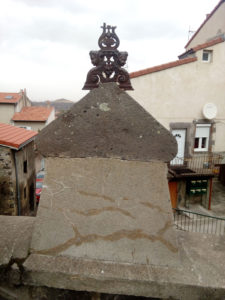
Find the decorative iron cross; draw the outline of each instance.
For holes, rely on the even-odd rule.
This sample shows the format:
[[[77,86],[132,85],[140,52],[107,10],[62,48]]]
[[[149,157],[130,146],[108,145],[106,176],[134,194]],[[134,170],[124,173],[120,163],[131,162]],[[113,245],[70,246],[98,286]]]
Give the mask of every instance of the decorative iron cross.
[[[98,51],[90,51],[90,57],[92,63],[95,67],[88,72],[86,81],[84,85],[83,90],[90,90],[98,87],[100,82],[101,83],[116,82],[121,89],[128,90],[133,90],[130,82],[129,73],[121,66],[124,66],[126,62],[128,54],[127,52],[121,52],[117,50],[120,43],[119,39],[115,32],[116,27],[114,26],[107,25],[107,27],[105,23],[100,27],[104,30],[99,38],[98,43],[100,50]]]

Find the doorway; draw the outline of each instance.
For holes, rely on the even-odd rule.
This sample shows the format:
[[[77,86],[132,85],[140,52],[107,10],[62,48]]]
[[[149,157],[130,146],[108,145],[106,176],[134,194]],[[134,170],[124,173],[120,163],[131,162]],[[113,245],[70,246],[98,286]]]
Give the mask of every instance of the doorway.
[[[172,131],[172,135],[176,138],[178,149],[176,157],[169,163],[172,165],[183,165],[184,163],[185,146],[186,134],[186,129],[175,129],[173,130]]]

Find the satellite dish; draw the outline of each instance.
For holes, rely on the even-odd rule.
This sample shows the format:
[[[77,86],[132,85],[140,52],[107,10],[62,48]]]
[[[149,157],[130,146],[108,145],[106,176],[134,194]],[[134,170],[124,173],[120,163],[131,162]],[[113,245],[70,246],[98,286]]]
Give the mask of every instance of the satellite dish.
[[[203,110],[203,114],[205,118],[210,120],[215,118],[217,114],[217,108],[215,104],[212,103],[208,103],[204,105]]]

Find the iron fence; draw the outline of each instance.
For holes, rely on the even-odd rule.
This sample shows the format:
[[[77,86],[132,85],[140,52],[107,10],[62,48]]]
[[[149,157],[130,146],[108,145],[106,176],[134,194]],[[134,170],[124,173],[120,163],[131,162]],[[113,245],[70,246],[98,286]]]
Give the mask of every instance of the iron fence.
[[[210,216],[190,211],[179,209],[173,209],[174,219],[175,224],[177,229],[194,232],[195,232],[218,235],[224,235],[225,233],[225,218],[219,217]]]
[[[211,153],[213,154],[197,154],[191,157],[176,157],[170,162],[170,166],[175,167],[181,167],[187,169],[187,172],[204,174],[211,173],[217,174],[219,171],[218,165],[220,164],[223,157],[223,156],[220,155]]]

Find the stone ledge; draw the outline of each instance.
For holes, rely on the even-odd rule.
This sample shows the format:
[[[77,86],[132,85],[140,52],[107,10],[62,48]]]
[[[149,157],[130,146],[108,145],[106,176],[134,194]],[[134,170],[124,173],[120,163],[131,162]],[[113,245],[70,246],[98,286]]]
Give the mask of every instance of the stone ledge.
[[[10,261],[17,260],[23,260],[28,256],[31,239],[32,231],[35,218],[31,217],[17,216],[19,217],[13,216],[0,216],[0,234],[1,238],[0,249],[0,266],[9,265]]]
[[[25,270],[23,276],[23,280],[24,284],[38,286],[45,286],[71,290],[90,291],[94,291],[102,293],[130,295],[162,298],[167,300],[170,296],[174,299],[189,300],[210,300],[214,299],[222,300],[225,294],[225,288],[224,281],[225,269],[223,265],[225,261],[224,245],[222,245],[220,238],[182,232],[178,232],[179,243],[181,246],[181,258],[182,264],[178,268],[169,266],[167,267],[149,265],[116,263],[105,261],[100,261],[84,259],[78,259],[67,256],[51,256],[35,254],[31,254],[24,264]],[[210,266],[208,264],[210,258]]]
[[[160,298],[165,299],[194,300],[224,300],[225,290],[224,277],[225,279],[225,241],[223,236],[219,237],[210,235],[177,231],[178,241],[181,263],[179,267],[167,266],[160,266],[143,264],[121,263],[115,263],[107,261],[80,259],[68,256],[51,256],[36,254],[29,255],[29,247],[32,233],[33,223],[36,218],[26,217],[16,217],[0,216],[1,243],[0,248],[1,268],[10,265],[14,261],[20,260],[19,268],[11,266],[9,275],[15,275],[15,270],[19,278],[20,284],[24,284],[28,287],[38,287],[45,286],[49,288],[64,289],[74,291],[85,291],[112,294],[120,294]],[[14,276],[8,276],[8,283],[16,284]]]

